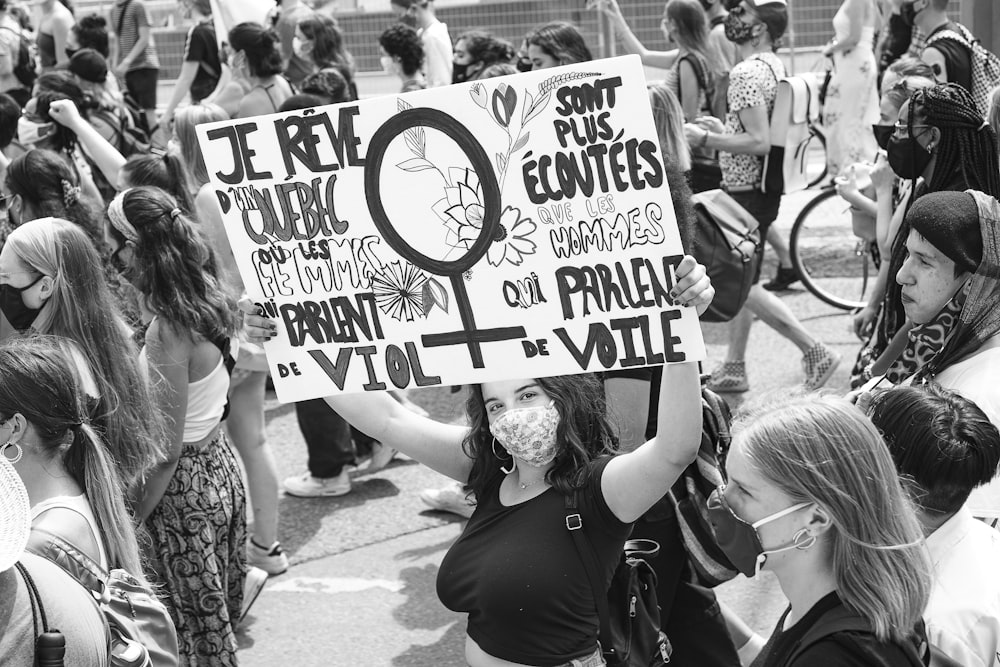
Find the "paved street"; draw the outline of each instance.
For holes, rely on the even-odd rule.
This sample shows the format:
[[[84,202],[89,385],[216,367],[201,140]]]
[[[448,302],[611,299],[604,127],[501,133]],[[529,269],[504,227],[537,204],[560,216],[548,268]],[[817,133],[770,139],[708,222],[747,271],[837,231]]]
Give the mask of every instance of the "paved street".
[[[293,665],[300,667],[392,665],[410,667],[463,665],[464,618],[445,609],[437,600],[435,584],[438,563],[465,523],[457,517],[425,510],[417,494],[423,489],[441,485],[445,479],[412,461],[396,462],[379,474],[359,479],[352,494],[339,498],[309,499],[282,497],[280,537],[292,561],[290,572],[269,581],[241,631],[241,663],[250,667]],[[800,355],[793,345],[763,325],[757,325],[751,335],[748,362],[751,389],[748,398],[801,382]],[[827,387],[842,393],[858,343],[848,331],[849,315],[826,306],[802,290],[788,292],[784,297],[813,334],[842,353],[845,359]],[[766,574],[754,582],[741,578],[720,587],[720,595],[760,632],[767,635],[783,605],[774,579]],[[305,469],[305,450],[292,407],[271,401],[268,405],[267,432],[282,478]],[[461,394],[450,394],[446,388],[414,391],[412,397],[439,419],[452,420],[461,416]],[[724,354],[724,332],[720,325],[704,326],[710,369]],[[804,193],[786,198],[778,225],[787,232],[796,213],[813,194]]]

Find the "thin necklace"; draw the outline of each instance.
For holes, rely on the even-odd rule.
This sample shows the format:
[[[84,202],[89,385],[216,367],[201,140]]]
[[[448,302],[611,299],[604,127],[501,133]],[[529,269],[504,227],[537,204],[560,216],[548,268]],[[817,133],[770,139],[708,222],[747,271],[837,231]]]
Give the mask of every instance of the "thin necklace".
[[[519,487],[523,490],[544,480],[544,476],[543,478],[526,483],[522,482],[519,477],[518,483]]]

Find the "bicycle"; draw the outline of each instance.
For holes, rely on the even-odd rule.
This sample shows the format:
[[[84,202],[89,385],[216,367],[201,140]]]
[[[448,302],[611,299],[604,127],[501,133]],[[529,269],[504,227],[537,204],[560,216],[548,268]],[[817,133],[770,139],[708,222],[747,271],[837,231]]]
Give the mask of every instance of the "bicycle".
[[[791,231],[789,246],[793,266],[799,273],[803,286],[820,300],[839,309],[852,311],[866,306],[877,275],[879,263],[878,248],[873,238],[855,233],[850,205],[837,195],[833,185],[824,188],[817,197],[808,202],[796,218]]]

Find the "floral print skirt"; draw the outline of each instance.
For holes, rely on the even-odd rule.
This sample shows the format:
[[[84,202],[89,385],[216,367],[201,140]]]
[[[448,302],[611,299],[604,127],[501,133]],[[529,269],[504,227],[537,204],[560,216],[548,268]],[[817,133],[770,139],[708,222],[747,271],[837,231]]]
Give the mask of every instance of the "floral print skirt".
[[[168,607],[177,629],[181,666],[237,666],[235,628],[240,615],[247,562],[246,543],[245,491],[240,471],[224,432],[220,431],[219,437],[203,448],[184,446],[175,472],[161,501],[145,522],[151,539],[145,555],[152,569],[161,598]]]

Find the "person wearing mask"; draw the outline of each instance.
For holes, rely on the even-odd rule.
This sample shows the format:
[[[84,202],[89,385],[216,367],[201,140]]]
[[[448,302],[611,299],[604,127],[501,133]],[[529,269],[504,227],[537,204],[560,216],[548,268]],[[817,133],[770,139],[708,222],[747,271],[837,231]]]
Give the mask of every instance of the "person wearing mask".
[[[237,325],[234,304],[218,276],[217,260],[196,222],[178,208],[174,199],[160,189],[144,186],[121,191],[108,207],[108,241],[128,277],[142,294],[153,317],[145,333],[141,362],[159,383],[163,411],[167,417],[167,458],[147,475],[139,493],[136,512],[148,530],[151,544],[146,554],[155,571],[156,584],[161,585],[176,626],[181,657],[189,665],[237,665],[235,626],[268,577],[260,570],[247,571],[245,495],[241,474],[220,422],[227,416],[227,399]]]
[[[525,40],[526,44],[526,57],[531,62],[533,71],[564,65],[591,61],[593,57],[581,33],[577,27],[567,22],[552,22],[539,27],[528,34]]]
[[[379,37],[380,57],[383,70],[388,74],[395,74],[401,80],[401,93],[427,88],[427,83],[421,71],[425,55],[421,41],[415,30],[405,25],[399,24],[388,27]]]
[[[181,0],[182,14],[185,18],[193,19],[194,23],[186,36],[181,69],[169,101],[159,121],[159,127],[169,135],[169,130],[176,108],[189,93],[191,104],[196,104],[210,96],[214,91],[220,80],[221,74],[221,63],[213,20],[210,0]]]
[[[882,434],[900,475],[912,484],[910,491],[931,557],[932,579],[930,597],[924,616],[928,641],[957,664],[967,667],[991,667],[1000,655],[1000,574],[994,564],[1000,561],[1000,532],[975,519],[966,502],[973,489],[992,480],[1000,463],[1000,431],[972,401],[932,383],[897,387],[875,394],[866,412]]]
[[[229,51],[229,66],[235,73],[229,85],[240,89],[236,92],[233,118],[244,118],[277,112],[282,102],[294,93],[292,84],[282,73],[282,65],[278,34],[254,22],[246,22],[235,25],[230,31],[228,37]],[[223,99],[216,99],[215,103],[228,110]],[[227,101],[232,98],[224,91],[223,95]]]
[[[38,27],[36,38],[36,45],[39,65],[42,72],[51,70],[59,66],[65,66],[69,57],[66,53],[68,37],[75,20],[69,0],[44,0],[39,4],[42,14]]]
[[[504,40],[495,38],[483,31],[470,31],[460,36],[455,43],[453,57],[453,82],[457,83],[484,78],[483,71],[494,64],[510,64],[515,58],[516,54],[512,45]]]
[[[44,558],[25,552],[30,535],[30,500],[21,478],[6,456],[0,456],[0,663],[14,665],[37,665],[36,642],[40,630],[35,626],[40,620],[36,609],[38,605],[32,587],[36,590],[50,628],[57,628],[65,640],[64,664],[80,667],[107,667],[109,662],[104,616],[90,592],[81,586],[56,564]]]
[[[294,47],[294,39],[298,24],[302,21],[316,16],[315,12],[302,0],[276,0],[276,10],[272,24],[278,36],[280,45],[280,55],[283,74],[293,86],[297,86],[305,76],[314,71],[314,67],[308,58],[296,53]]]
[[[769,119],[777,92],[778,82],[785,74],[784,66],[774,52],[788,25],[786,0],[742,0],[727,16],[726,35],[738,46],[743,59],[731,72],[728,93],[728,111],[725,123],[709,115],[685,125],[686,138],[691,146],[719,150],[722,175],[722,188],[756,218],[761,239],[766,238],[768,230],[777,216],[781,200],[781,192],[761,193],[764,158],[771,146]],[[755,315],[797,346],[803,355],[804,386],[809,390],[819,389],[827,382],[840,363],[840,355],[813,337],[780,299],[759,284],[760,263],[745,306],[729,324],[729,345],[724,363],[712,373],[709,388],[717,392],[746,392],[749,388],[745,359],[746,347]],[[762,255],[764,246],[761,242],[757,252]]]
[[[344,48],[343,35],[335,19],[319,14],[299,22],[296,32],[295,43],[296,52],[314,65],[313,74],[333,69],[341,74],[347,82],[351,101],[358,99],[357,87],[354,79],[355,67],[353,56]]]
[[[125,81],[125,88],[145,115],[143,130],[150,134],[156,129],[157,84],[160,67],[146,0],[116,0],[111,11],[111,23],[116,37],[112,44],[111,62],[115,64],[114,73]]]
[[[390,7],[402,23],[417,30],[425,57],[424,72],[427,82],[427,86],[432,88],[452,84],[452,42],[448,32],[447,25],[436,18],[432,0],[391,0]]]
[[[734,423],[732,444],[725,461],[725,482],[708,497],[708,513],[720,547],[740,573],[753,578],[764,569],[774,574],[789,604],[766,642],[745,627],[733,613],[727,610],[741,664],[759,667],[807,667],[855,665],[911,667],[923,661],[920,648],[926,640],[920,623],[931,591],[930,565],[920,525],[879,432],[857,406],[830,396],[805,395],[800,397],[775,396],[773,402],[753,407]],[[825,626],[832,632],[806,641],[812,630]],[[841,620],[848,629],[837,628],[835,619]]]

